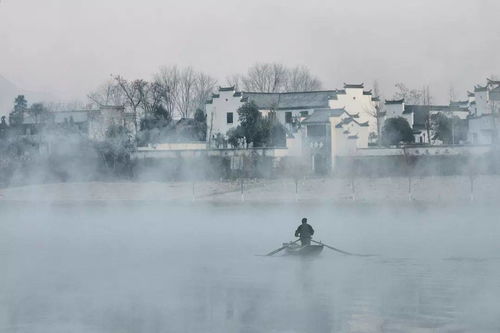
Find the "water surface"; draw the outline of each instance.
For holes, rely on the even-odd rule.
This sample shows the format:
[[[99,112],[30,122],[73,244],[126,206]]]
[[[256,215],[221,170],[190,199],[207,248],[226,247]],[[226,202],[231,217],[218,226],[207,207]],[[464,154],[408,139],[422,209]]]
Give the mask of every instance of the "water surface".
[[[0,332],[420,332],[499,332],[500,325],[500,227],[497,218],[500,208],[488,206],[426,206],[410,205],[396,208],[361,204],[318,206],[307,204],[277,205],[228,205],[188,204],[95,202],[45,205],[28,203],[0,204]],[[316,239],[347,251],[377,254],[373,257],[349,257],[326,249],[319,257],[305,260],[291,257],[263,257],[255,255],[268,252],[293,239],[293,233],[303,215],[307,216],[316,231]]]

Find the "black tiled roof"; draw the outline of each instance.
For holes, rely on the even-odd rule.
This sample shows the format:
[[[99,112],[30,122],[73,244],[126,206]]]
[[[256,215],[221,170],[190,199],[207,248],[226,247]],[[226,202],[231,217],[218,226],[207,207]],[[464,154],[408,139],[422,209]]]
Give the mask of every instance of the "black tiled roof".
[[[243,97],[247,97],[248,101],[253,101],[261,109],[287,110],[300,109],[312,109],[329,108],[329,100],[336,96],[336,90],[327,90],[325,91],[295,92],[285,93],[266,93],[246,92],[242,92]]]
[[[426,121],[428,117],[431,107],[427,105],[405,105],[405,109],[403,113],[408,114],[413,113],[414,127],[414,128],[418,126],[425,126]]]
[[[489,96],[490,100],[495,101],[500,101],[500,89],[497,88],[490,91]]]
[[[446,112],[457,111],[461,111],[468,112],[468,108],[461,108],[457,109],[449,106],[443,105],[405,105],[405,108],[403,114],[409,114],[413,113],[414,117],[414,128],[424,127],[430,111],[439,111]]]
[[[361,89],[364,88],[364,83],[358,84],[350,84],[344,83],[344,89],[355,88]]]
[[[468,105],[470,103],[467,101],[450,101],[450,106],[455,107],[463,107]]]
[[[233,91],[235,90],[235,86],[232,86],[228,87],[219,87],[219,91]]]
[[[404,99],[401,99],[397,100],[385,100],[385,104],[390,105],[398,104],[402,104],[404,103]]]
[[[309,116],[302,122],[303,124],[322,123],[328,123],[330,117],[336,117],[340,116],[346,112],[345,109],[315,109],[313,113]]]
[[[482,92],[487,91],[487,86],[481,87],[483,86],[477,85],[476,85],[474,89],[474,92]]]

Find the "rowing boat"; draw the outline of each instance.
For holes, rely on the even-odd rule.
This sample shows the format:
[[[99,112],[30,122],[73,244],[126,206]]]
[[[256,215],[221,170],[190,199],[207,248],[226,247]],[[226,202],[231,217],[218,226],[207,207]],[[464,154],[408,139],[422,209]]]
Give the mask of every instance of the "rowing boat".
[[[323,249],[323,245],[309,245],[301,246],[297,244],[285,243],[284,242],[286,256],[287,255],[306,256],[311,256],[318,255]]]

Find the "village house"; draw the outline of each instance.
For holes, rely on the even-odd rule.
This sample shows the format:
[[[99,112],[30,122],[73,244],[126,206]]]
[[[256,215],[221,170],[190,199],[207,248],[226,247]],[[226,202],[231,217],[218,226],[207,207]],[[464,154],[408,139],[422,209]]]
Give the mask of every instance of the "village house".
[[[310,159],[313,170],[320,172],[330,170],[337,154],[346,154],[350,147],[357,147],[364,148],[368,147],[368,140],[370,131],[377,131],[374,115],[377,98],[373,97],[371,91],[364,91],[363,84],[355,85],[344,84],[344,90],[333,90],[298,92],[273,93],[237,92],[234,87],[220,88],[207,103],[206,107],[207,117],[207,140],[209,144],[219,135],[224,135],[239,124],[238,110],[245,102],[254,102],[264,116],[271,112],[275,112],[276,119],[286,128],[288,156],[301,156]]]
[[[485,86],[476,85],[473,92],[468,92],[468,101],[470,113],[471,115],[469,119],[469,141],[474,144],[491,144],[497,142],[500,126],[498,115],[500,111],[500,81],[488,80]]]
[[[332,90],[297,92],[273,93],[247,92],[239,92],[233,87],[220,88],[207,103],[206,108],[208,129],[207,134],[209,142],[216,134],[225,135],[228,130],[236,127],[239,123],[237,111],[245,102],[253,101],[257,106],[262,114],[265,115],[272,111],[276,112],[277,119],[288,129],[293,131],[296,126],[316,109],[345,109],[350,115],[358,115],[361,123],[368,122],[370,132],[376,133],[375,107],[378,102],[378,98],[372,95],[372,91],[366,91],[363,84],[344,84],[344,90]]]
[[[412,129],[415,141],[415,143],[426,144],[436,144],[437,142],[432,139],[434,135],[430,125],[430,119],[434,114],[441,113],[450,118],[458,117],[461,120],[467,120],[469,115],[469,109],[466,102],[452,102],[448,105],[406,105],[404,99],[398,100],[385,100],[383,108],[383,113],[382,124],[386,119],[400,117],[405,118]]]
[[[49,112],[43,115],[37,115],[27,112],[23,117],[22,124],[18,125],[21,135],[36,135],[42,128],[51,127],[64,127],[73,129],[76,134],[83,135],[91,140],[102,141],[105,139],[106,132],[111,125],[123,126],[132,132],[130,133],[135,133],[134,119],[132,114],[126,113],[123,107],[119,106],[103,106],[98,109],[73,110],[65,111],[59,111]]]
[[[305,129],[305,138],[304,147],[305,155],[311,159],[311,169],[317,173],[325,174],[334,169],[336,158],[355,155],[358,148],[368,148],[369,127],[368,122],[361,123],[359,115],[352,115],[343,109],[318,109],[301,122]]]

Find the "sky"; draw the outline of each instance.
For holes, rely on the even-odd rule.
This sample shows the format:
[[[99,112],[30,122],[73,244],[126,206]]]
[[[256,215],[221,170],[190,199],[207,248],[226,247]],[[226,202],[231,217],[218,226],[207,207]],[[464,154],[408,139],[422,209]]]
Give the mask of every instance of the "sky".
[[[445,0],[420,0],[416,1],[380,0],[339,1],[335,0],[176,0],[0,0],[0,74],[23,89],[46,92],[60,100],[84,99],[87,93],[116,73],[130,79],[140,78],[149,79],[160,66],[169,65],[190,66],[211,74],[224,86],[226,76],[244,72],[255,62],[279,62],[288,65],[305,65],[321,79],[325,89],[341,88],[344,82],[358,83],[363,81],[369,88],[377,79],[384,97],[392,97],[395,83],[402,82],[411,87],[429,85],[435,102],[446,103],[452,86],[457,98],[465,98],[466,90],[494,75],[500,75],[500,63],[497,55],[500,49],[500,34],[497,27],[500,1],[492,0],[459,1]]]

